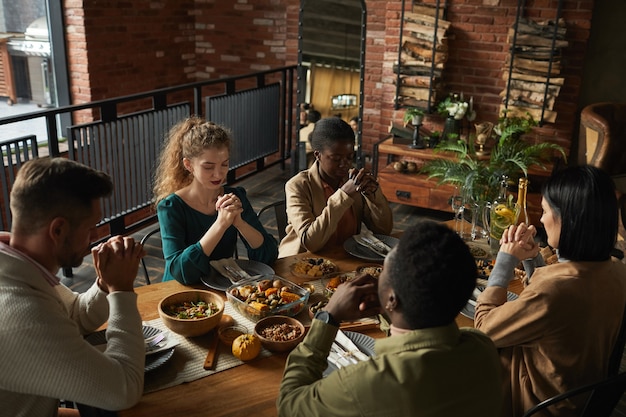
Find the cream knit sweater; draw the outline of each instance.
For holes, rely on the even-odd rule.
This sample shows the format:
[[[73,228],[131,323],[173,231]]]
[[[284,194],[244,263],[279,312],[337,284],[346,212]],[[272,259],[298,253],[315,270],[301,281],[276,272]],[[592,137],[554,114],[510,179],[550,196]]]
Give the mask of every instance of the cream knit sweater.
[[[23,259],[0,252],[0,416],[23,417],[56,416],[60,398],[111,410],[128,408],[138,402],[143,390],[145,351],[140,318],[136,305],[136,294],[132,292],[115,292],[107,295],[95,284],[84,294],[74,293],[62,285],[51,286],[34,266]],[[84,340],[82,336],[97,329],[108,319],[107,335],[107,351],[101,352]]]

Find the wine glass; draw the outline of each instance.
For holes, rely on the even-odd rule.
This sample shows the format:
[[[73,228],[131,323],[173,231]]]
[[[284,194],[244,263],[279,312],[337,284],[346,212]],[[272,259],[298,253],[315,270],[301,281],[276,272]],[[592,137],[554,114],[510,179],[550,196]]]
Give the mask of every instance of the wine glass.
[[[450,201],[451,207],[454,213],[455,219],[455,232],[462,237],[463,231],[463,220],[464,204],[464,200],[463,196],[459,191],[458,187],[455,187],[455,193],[451,197]]]

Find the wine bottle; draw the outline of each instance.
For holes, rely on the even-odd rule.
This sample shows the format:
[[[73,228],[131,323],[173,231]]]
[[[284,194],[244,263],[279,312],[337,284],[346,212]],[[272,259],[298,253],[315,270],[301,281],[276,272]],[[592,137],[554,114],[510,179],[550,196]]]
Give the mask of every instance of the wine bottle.
[[[529,219],[527,209],[527,198],[528,180],[526,177],[522,177],[519,179],[518,190],[518,197],[516,207],[516,211],[518,211],[518,224],[522,222],[529,224]]]

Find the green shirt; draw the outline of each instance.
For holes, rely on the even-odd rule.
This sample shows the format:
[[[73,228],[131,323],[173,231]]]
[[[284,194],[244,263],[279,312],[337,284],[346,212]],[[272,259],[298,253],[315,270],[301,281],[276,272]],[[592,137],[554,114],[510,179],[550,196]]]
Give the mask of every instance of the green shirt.
[[[233,225],[229,227],[210,256],[205,255],[199,242],[200,239],[217,219],[217,215],[208,215],[197,211],[190,207],[176,194],[171,194],[159,203],[157,209],[163,247],[163,252],[166,262],[163,281],[175,279],[185,285],[192,284],[200,282],[200,278],[209,274],[211,270],[210,261],[232,257],[237,243],[238,231]],[[245,190],[240,187],[224,187],[224,193],[233,193],[240,199],[243,208],[242,219],[263,234],[265,242],[258,248],[254,249],[242,238],[247,251],[249,259],[272,265],[278,256],[278,245],[275,238],[264,229],[246,196]]]
[[[292,417],[369,416],[391,417],[396,416],[438,416],[442,417],[463,416],[487,417],[500,415],[502,408],[502,390],[501,367],[496,349],[490,339],[480,332],[473,329],[459,329],[455,323],[441,327],[416,330],[409,333],[376,340],[375,346],[376,356],[368,361],[340,369],[322,379],[322,374],[327,366],[327,357],[338,328],[323,323],[314,319],[309,333],[288,357],[277,403],[279,415]]]

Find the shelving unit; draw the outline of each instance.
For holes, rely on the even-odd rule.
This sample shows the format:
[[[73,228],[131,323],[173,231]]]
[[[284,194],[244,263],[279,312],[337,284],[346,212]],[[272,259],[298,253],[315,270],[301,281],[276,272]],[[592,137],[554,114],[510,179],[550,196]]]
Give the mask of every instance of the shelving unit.
[[[554,21],[553,27],[546,26],[546,29],[552,29],[551,37],[547,39],[549,46],[547,65],[543,74],[523,76],[520,74],[514,75],[515,62],[522,61],[522,57],[516,61],[516,57],[519,46],[519,34],[522,15],[525,9],[525,0],[518,0],[517,9],[512,38],[506,88],[504,95],[503,109],[509,111],[513,109],[513,113],[523,115],[524,112],[529,111],[541,126],[544,122],[554,122],[557,114],[552,109],[553,103],[549,105],[549,96],[551,96],[550,100],[554,101],[565,79],[554,76],[560,74],[560,69],[555,67],[555,57],[558,48],[567,46],[567,42],[559,39],[559,31],[563,0],[559,0]],[[540,83],[544,84],[540,110],[536,108],[521,106],[510,107],[511,95],[514,85],[526,86]],[[546,42],[540,42],[536,46],[547,48]],[[536,93],[541,96],[541,91],[529,90]],[[545,81],[537,81],[545,77]]]
[[[412,13],[420,22],[414,22],[410,23],[422,39],[416,44],[407,45],[415,56],[415,62],[426,58],[428,51],[424,44],[433,43],[430,47],[430,66],[404,65],[410,55],[405,49],[405,43],[410,43],[405,32],[405,24],[407,17],[405,10],[405,0],[402,0],[402,9],[400,23],[400,37],[399,41],[397,63],[393,68],[396,73],[396,92],[395,109],[397,110],[403,107],[415,107],[420,108],[430,113],[435,104],[436,96],[436,83],[443,68],[443,64],[447,58],[445,46],[442,42],[449,24],[443,18],[446,9],[440,5],[441,1],[437,0],[434,9],[434,16],[429,18],[429,14]],[[432,27],[432,41],[429,40],[430,34],[422,30],[425,27]],[[428,4],[417,9],[421,12],[425,12],[432,7]]]

